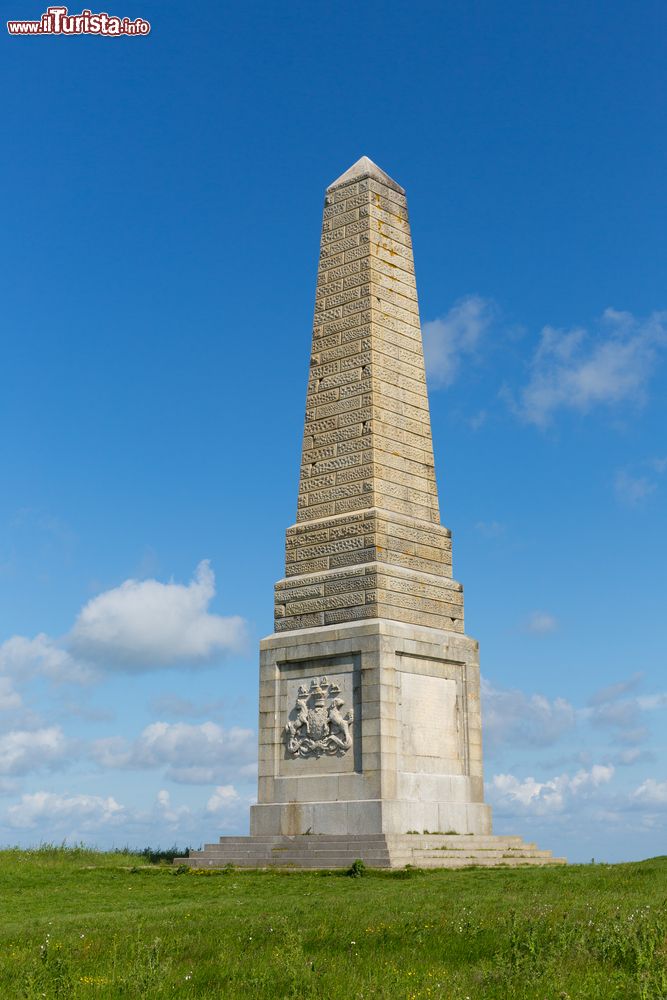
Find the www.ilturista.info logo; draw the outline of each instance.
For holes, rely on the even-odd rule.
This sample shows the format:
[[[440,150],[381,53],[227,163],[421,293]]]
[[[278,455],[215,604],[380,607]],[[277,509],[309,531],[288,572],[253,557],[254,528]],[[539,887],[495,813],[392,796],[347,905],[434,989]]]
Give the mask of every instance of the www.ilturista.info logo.
[[[7,28],[10,35],[93,34],[113,37],[147,35],[151,29],[150,23],[142,18],[132,20],[127,17],[119,17],[104,13],[93,14],[90,9],[85,9],[78,14],[69,14],[66,6],[50,6],[38,21],[23,20],[19,21],[7,21]]]

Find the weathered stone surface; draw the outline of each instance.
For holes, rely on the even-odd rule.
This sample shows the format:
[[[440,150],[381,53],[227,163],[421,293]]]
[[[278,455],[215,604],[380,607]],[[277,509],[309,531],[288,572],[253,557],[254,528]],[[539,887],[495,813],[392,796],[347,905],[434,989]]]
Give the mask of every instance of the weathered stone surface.
[[[432,811],[449,817],[449,829],[467,822],[466,832],[489,833],[489,811],[481,796],[481,745],[467,741],[467,732],[479,730],[477,643],[454,632],[379,618],[373,606],[363,602],[380,581],[388,588],[395,573],[409,586],[410,577],[391,568],[385,571],[378,567],[349,570],[355,575],[347,582],[342,571],[334,582],[329,573],[311,576],[309,587],[325,587],[325,592],[304,603],[302,620],[314,613],[320,615],[320,627],[277,632],[261,642],[260,716],[262,731],[259,744],[268,750],[259,761],[260,789],[268,789],[252,812],[253,833],[304,833],[313,824],[313,832],[378,832],[406,833],[405,817],[420,810],[425,822]],[[310,691],[319,676],[321,689],[334,682],[343,705],[335,706],[350,728],[344,740],[338,715],[327,730],[326,705],[319,701],[320,721],[315,719],[316,732],[307,733],[307,710],[318,706],[303,697],[303,687]],[[326,740],[332,732],[345,746],[319,747],[312,756],[309,742],[296,761],[295,744],[286,745],[293,737]],[[380,799],[380,813],[354,813],[361,802]],[[357,621],[347,622],[347,610],[337,603],[348,599],[356,603]],[[294,588],[291,581],[282,581],[276,590],[283,595]],[[460,596],[451,581],[443,590],[453,598]],[[424,732],[420,738],[411,733],[418,721]],[[325,593],[332,582],[347,588]],[[421,700],[421,689],[428,689],[429,697]],[[287,735],[287,715],[292,727]]]
[[[441,834],[382,835],[344,833],[340,834],[278,835],[257,835],[253,837],[221,837],[217,843],[205,845],[203,850],[190,852],[189,858],[175,858],[175,863],[197,868],[223,868],[229,864],[245,868],[293,868],[326,869],[349,868],[358,857],[370,868],[388,869],[409,866],[421,868],[504,867],[563,865],[566,859],[554,857],[550,851],[540,851],[532,844],[523,842],[520,837],[488,836],[449,836]]]
[[[375,166],[365,161],[353,170],[369,174],[360,181],[350,177],[328,189],[325,204],[304,435],[302,475],[299,491],[298,522],[317,520],[349,510],[381,507],[437,524],[438,506],[408,215],[404,193]],[[328,470],[351,468],[358,463],[362,469],[337,476],[333,484],[322,479]],[[395,461],[382,463],[387,441],[394,442]],[[337,462],[364,450],[364,462]],[[363,435],[366,441],[363,449],[343,444]],[[351,482],[359,484],[353,491],[339,489]]]
[[[447,529],[435,524],[427,524],[376,507],[296,525],[286,531],[286,580],[276,584],[276,630],[287,631],[305,613],[337,611],[335,617],[324,616],[320,623],[380,617],[459,631],[463,631],[463,603],[461,587],[451,579],[451,536]],[[304,601],[348,594],[347,600],[324,601],[317,605],[305,606]],[[324,588],[324,593],[311,593],[316,582]],[[319,570],[329,570],[326,575],[312,576]],[[381,565],[384,570],[382,576],[377,576]],[[364,574],[361,584],[358,578],[360,572]],[[361,589],[364,597],[357,598]]]
[[[358,856],[374,867],[545,864],[562,862],[518,839],[491,836],[491,809],[484,803],[478,644],[464,634],[463,588],[452,577],[452,535],[440,520],[409,223],[404,190],[364,157],[326,191],[296,523],[286,530],[286,576],[275,585],[275,632],[260,643],[260,718],[257,804],[252,807],[250,838],[226,838],[185,860],[195,867],[247,866],[348,867]],[[457,831],[458,836],[410,834],[413,830]]]

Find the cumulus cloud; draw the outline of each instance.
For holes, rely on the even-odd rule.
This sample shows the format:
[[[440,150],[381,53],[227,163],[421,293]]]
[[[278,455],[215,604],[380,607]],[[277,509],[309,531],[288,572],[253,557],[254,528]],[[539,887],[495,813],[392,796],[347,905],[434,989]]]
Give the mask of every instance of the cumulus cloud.
[[[251,780],[256,773],[256,735],[252,730],[233,727],[227,730],[212,721],[199,724],[156,722],[145,728],[135,742],[129,745],[125,740],[114,737],[95,741],[92,750],[94,757],[103,768],[151,769],[165,767],[166,776],[176,782],[192,784],[210,784],[223,783],[227,778]]]
[[[576,712],[571,703],[561,697],[551,700],[540,694],[527,695],[521,691],[496,688],[483,678],[482,689],[483,729],[487,745],[499,747],[506,745],[541,747],[552,745],[576,726]]]
[[[650,751],[640,749],[639,747],[631,747],[620,751],[613,757],[613,763],[619,766],[626,766],[630,767],[642,762],[654,761],[656,758],[654,753]]]
[[[208,609],[215,592],[215,576],[207,560],[198,565],[193,580],[187,585],[160,582],[156,580],[131,580],[92,599],[81,611],[70,634],[69,640],[70,648],[80,660],[128,670],[145,670],[191,661],[208,661],[213,657],[241,647],[245,636],[243,619],[237,616],[225,617],[210,613]]]
[[[615,736],[619,741],[629,743],[640,742],[647,734],[647,730],[640,723],[640,709],[636,699],[622,699],[624,700],[606,702],[593,707],[589,715],[592,725],[615,730]]]
[[[0,645],[0,672],[25,680],[39,675],[57,682],[66,681],[84,683],[92,678],[92,672],[87,665],[75,659],[61,643],[45,634],[41,633],[32,639],[17,635],[10,638]]]
[[[215,577],[208,561],[202,561],[189,584],[165,583],[155,580],[130,580],[93,598],[81,610],[69,634],[58,640],[42,633],[31,639],[23,636],[13,636],[0,645],[0,674],[25,680],[39,675],[58,682],[85,683],[100,675],[101,671],[145,672],[166,667],[204,665],[229,652],[239,650],[245,643],[245,621],[237,616],[223,617],[210,611],[209,606],[215,594]],[[0,686],[0,705],[4,689]]]
[[[456,302],[445,316],[423,324],[423,338],[425,361],[429,382],[432,387],[449,387],[459,375],[463,358],[475,355],[480,349],[484,336],[492,324],[497,312],[494,303],[477,295],[469,295]]]
[[[544,635],[555,631],[558,627],[558,622],[555,616],[545,611],[536,610],[531,613],[525,624],[526,631],[536,635]]]
[[[645,711],[649,711],[657,709],[667,708],[667,692],[659,692],[651,695],[638,696],[636,700],[639,708]]]
[[[542,815],[563,812],[572,799],[587,797],[602,785],[606,784],[612,779],[614,772],[613,766],[596,764],[589,770],[581,769],[572,776],[564,774],[545,781],[539,781],[532,777],[521,779],[511,774],[500,774],[493,777],[490,788],[492,801],[501,808]]]
[[[64,823],[69,824],[74,823],[84,831],[93,830],[106,825],[117,825],[123,822],[126,816],[125,809],[112,797],[103,798],[99,796],[58,794],[50,792],[41,791],[22,795],[20,802],[9,807],[8,812],[9,825],[16,828],[33,828],[46,820],[50,826],[61,827]]]
[[[16,730],[0,735],[0,775],[21,775],[45,767],[55,767],[62,763],[67,755],[68,745],[63,731],[57,726],[33,730]]]
[[[645,319],[638,319],[628,312],[622,312],[609,308],[602,315],[598,329],[593,336],[584,328],[561,330],[548,326],[543,328],[539,344],[531,361],[529,381],[520,392],[517,400],[511,393],[505,394],[515,412],[525,421],[541,428],[550,424],[558,411],[570,410],[585,414],[597,406],[611,406],[626,402],[637,404],[644,400],[648,384],[660,354],[667,345],[667,312],[655,312]]]
[[[14,690],[11,678],[4,676],[0,676],[0,711],[8,711],[21,707],[22,701],[20,694]],[[0,657],[1,655],[1,646],[0,648]]]
[[[232,786],[219,786],[205,803],[187,805],[175,803],[169,791],[158,786],[152,797],[145,795],[140,805],[119,802],[115,796],[65,793],[42,790],[23,795],[6,810],[3,829],[5,838],[18,836],[23,843],[56,839],[76,844],[84,839],[108,848],[123,842],[142,849],[147,843],[169,847],[175,837],[183,844],[198,842],[202,831],[214,821],[216,831],[241,832],[246,824],[249,799],[238,794]]]
[[[613,742],[633,746],[644,741],[648,735],[648,730],[644,722],[645,713],[667,708],[667,692],[658,692],[647,695],[631,694],[641,682],[643,674],[637,673],[625,680],[608,686],[594,693],[589,700],[587,708],[580,713],[596,728],[610,730]]]
[[[601,705],[616,700],[639,686],[644,676],[640,671],[621,681],[614,683],[598,690],[591,695],[588,703],[592,706]]]
[[[218,814],[239,801],[240,797],[236,789],[232,784],[217,786],[214,792],[208,800],[206,808],[208,813]]]
[[[632,799],[637,803],[641,805],[658,806],[667,806],[667,781],[663,782],[659,782],[652,778],[647,778],[632,794]]]
[[[155,810],[159,818],[172,826],[178,826],[185,819],[191,817],[191,809],[185,805],[176,806],[172,805],[170,793],[163,789],[158,791],[155,806]]]

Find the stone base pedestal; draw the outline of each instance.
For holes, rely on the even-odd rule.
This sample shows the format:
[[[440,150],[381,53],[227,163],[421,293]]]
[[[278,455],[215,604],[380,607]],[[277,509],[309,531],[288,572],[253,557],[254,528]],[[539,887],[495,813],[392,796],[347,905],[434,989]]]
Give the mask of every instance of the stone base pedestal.
[[[477,643],[463,634],[380,619],[275,634],[260,642],[260,723],[259,802],[251,808],[251,837],[225,837],[175,864],[221,869],[227,865],[249,868],[347,868],[359,857],[371,868],[455,868],[467,866],[536,865],[566,862],[517,838],[491,835],[491,808],[483,802],[482,758]],[[351,718],[347,731],[333,720]],[[329,739],[336,731],[340,746]]]
[[[464,831],[470,834],[489,834],[491,830],[491,809],[483,803],[459,803],[451,801],[425,802],[406,800],[387,802],[376,800],[271,804],[259,804],[251,807],[251,824],[254,837],[266,835],[268,831],[279,831],[282,836],[294,836],[298,830],[305,835],[327,835],[339,830],[339,835],[367,835],[382,831],[395,834],[426,830],[458,833]]]
[[[252,837],[312,835],[356,836],[378,834],[407,835],[410,831],[483,835],[491,834],[491,811],[483,799],[478,643],[459,633],[380,619],[273,634],[260,643],[260,740],[258,804],[251,809]],[[353,715],[346,746],[308,751],[306,712],[317,700],[298,691],[336,692],[339,717]],[[290,743],[286,725],[291,724],[297,738]],[[334,705],[333,696],[321,697],[322,705]]]

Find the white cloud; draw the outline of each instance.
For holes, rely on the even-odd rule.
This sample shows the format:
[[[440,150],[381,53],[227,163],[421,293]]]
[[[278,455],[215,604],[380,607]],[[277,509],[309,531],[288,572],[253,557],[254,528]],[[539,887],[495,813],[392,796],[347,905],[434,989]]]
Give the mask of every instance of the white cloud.
[[[475,529],[481,533],[484,537],[491,538],[496,538],[502,536],[506,530],[506,526],[504,523],[493,520],[491,521],[478,521],[475,525]]]
[[[91,830],[111,824],[117,825],[125,820],[125,809],[112,797],[103,798],[99,796],[58,794],[50,792],[41,791],[22,795],[20,803],[10,806],[8,810],[8,818],[11,826],[17,828],[33,828],[43,821],[47,821],[50,828],[75,823],[84,831]]]
[[[637,672],[626,679],[622,681],[614,683],[596,691],[589,699],[589,705],[595,706],[604,704],[618,699],[623,695],[639,686],[644,676],[641,672]]]
[[[164,584],[156,580],[131,580],[92,599],[80,612],[69,638],[70,647],[79,659],[113,668],[137,671],[194,661],[210,661],[212,657],[240,648],[245,638],[244,620],[239,617],[223,617],[209,612],[208,607],[215,593],[215,577],[207,560],[199,564],[190,585],[172,583]]]
[[[60,727],[55,726],[34,730],[16,730],[0,735],[0,774],[9,775],[21,775],[40,768],[58,766],[64,759],[68,750],[66,738]]]
[[[500,747],[504,745],[523,746],[552,746],[566,733],[572,730],[576,723],[576,711],[568,701],[562,698],[551,700],[540,694],[527,695],[521,691],[497,689],[482,677],[483,730],[485,739],[490,746]]]
[[[57,682],[68,681],[82,683],[91,679],[92,673],[87,665],[78,661],[57,641],[42,632],[32,639],[17,635],[13,636],[0,645],[0,671],[23,680],[38,676],[43,676]]]
[[[212,722],[196,724],[156,722],[146,727],[132,745],[117,737],[97,740],[93,745],[93,756],[103,768],[151,769],[165,766],[165,776],[176,782],[192,784],[216,784],[229,778],[250,780],[256,773],[256,735],[252,730],[233,727],[227,730]]]
[[[638,507],[656,488],[656,484],[646,476],[633,476],[626,469],[617,471],[614,482],[614,489],[616,497],[622,505],[629,507]]]
[[[663,475],[667,468],[667,459],[654,457],[635,463],[633,472],[628,468],[621,469],[616,472],[614,483],[614,489],[617,500],[624,506],[632,508],[640,507],[646,499],[656,491],[658,485],[656,478]]]
[[[562,812],[573,798],[587,797],[602,785],[607,784],[614,775],[614,768],[610,765],[595,765],[589,770],[581,770],[572,776],[564,774],[545,781],[538,781],[532,777],[520,779],[511,774],[500,774],[493,777],[491,784],[491,797],[500,808],[512,808],[541,815]]]
[[[56,840],[75,844],[84,841],[108,848],[124,843],[141,849],[148,844],[167,847],[176,839],[182,844],[198,845],[204,831],[236,833],[243,831],[247,823],[247,809],[255,797],[241,794],[230,784],[220,785],[200,803],[180,804],[174,802],[169,791],[158,785],[149,793],[144,784],[139,802],[122,803],[113,795],[47,791],[43,790],[24,794],[10,805],[0,820],[0,831],[7,842],[17,835],[14,831],[26,831],[18,839],[24,844]],[[0,779],[0,794],[18,794],[16,785]]]
[[[638,803],[643,805],[662,806],[667,806],[667,781],[663,782],[659,782],[652,778],[647,778],[632,794],[632,798]]]
[[[21,695],[14,690],[11,679],[6,676],[0,676],[0,711],[6,711],[15,709],[21,707],[22,703]]]
[[[633,698],[605,702],[593,707],[589,714],[589,719],[594,726],[611,728],[628,733],[634,733],[639,731],[640,710],[637,700]]]
[[[543,327],[539,345],[531,361],[529,382],[521,391],[518,402],[509,397],[515,411],[525,421],[540,427],[546,427],[560,409],[586,413],[596,406],[609,406],[625,402],[641,403],[645,397],[647,386],[660,352],[667,344],[667,312],[654,312],[645,320],[637,319],[630,313],[609,308],[603,314],[597,334],[593,338],[585,329],[559,330],[549,326]]]
[[[526,622],[525,627],[527,631],[537,635],[544,635],[555,631],[558,626],[558,622],[554,615],[547,612],[537,610],[532,612]]]
[[[470,295],[458,301],[444,317],[424,323],[422,330],[426,368],[430,385],[434,387],[447,387],[455,381],[459,374],[463,358],[475,355],[479,349],[484,336],[495,318],[496,308],[494,304],[478,295]]]
[[[185,805],[177,806],[172,805],[169,791],[163,789],[158,791],[156,799],[156,811],[160,819],[173,826],[178,826],[185,819],[191,817],[191,811],[189,807]]]
[[[631,747],[618,753],[613,757],[613,762],[620,766],[633,766],[642,762],[655,761],[655,754],[650,751],[642,750],[637,747]]]
[[[637,697],[637,703],[640,709],[647,711],[658,709],[667,708],[667,692],[660,692],[652,695],[642,696]]]
[[[206,806],[207,812],[217,814],[229,808],[229,806],[238,802],[240,797],[237,791],[233,785],[218,785],[209,799]]]
[[[667,692],[658,692],[648,695],[636,695],[628,696],[641,682],[643,674],[637,673],[625,680],[611,685],[594,693],[589,700],[587,708],[580,712],[594,727],[611,730],[613,742],[631,746],[642,742],[648,737],[648,730],[644,724],[644,713],[667,708]]]
[[[486,423],[488,415],[486,410],[482,409],[467,420],[468,424],[472,430],[477,431]]]
[[[170,666],[195,666],[209,663],[215,658],[242,648],[245,642],[245,621],[237,616],[224,617],[210,612],[209,605],[215,594],[215,576],[207,560],[198,565],[190,584],[162,583],[156,580],[130,580],[93,598],[81,610],[70,633],[59,640],[42,633],[31,639],[17,634],[0,645],[0,673],[22,680],[43,676],[57,682],[85,683],[99,676],[102,670],[140,673]],[[0,706],[6,689],[0,688]]]

